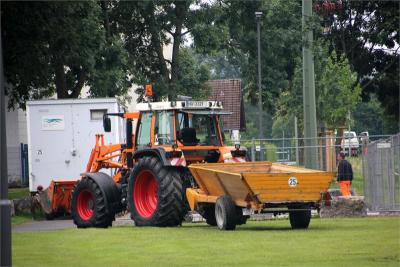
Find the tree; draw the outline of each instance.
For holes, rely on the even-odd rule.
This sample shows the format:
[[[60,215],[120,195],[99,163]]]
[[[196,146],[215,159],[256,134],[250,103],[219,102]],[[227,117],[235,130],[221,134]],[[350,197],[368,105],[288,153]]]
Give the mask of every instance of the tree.
[[[213,27],[207,23],[207,19],[212,19],[208,11],[212,13],[212,7],[208,4],[199,4],[199,8],[193,8],[194,1],[120,1],[115,3],[110,15],[112,29],[123,36],[125,43],[125,47],[129,54],[133,79],[136,84],[142,85],[148,82],[152,82],[156,100],[166,96],[174,97],[178,94],[187,91],[195,92],[204,90],[204,79],[207,75],[205,67],[200,69],[196,66],[187,64],[192,56],[187,50],[182,53],[183,42],[188,34],[194,32],[198,34]],[[170,60],[164,53],[164,48],[172,45],[172,52]],[[186,75],[198,80],[189,83]],[[201,72],[194,75],[196,69]],[[143,88],[139,88],[138,92],[143,92]]]
[[[85,85],[91,86],[89,93],[95,96],[113,96],[127,90],[128,84],[119,79],[126,75],[120,66],[125,63],[118,39],[106,38],[101,9],[98,3],[94,1],[86,1],[84,2],[2,2],[2,32],[4,43],[4,53],[5,75],[8,86],[7,91],[10,100],[9,107],[17,105],[24,107],[25,101],[50,96],[56,93],[58,98],[77,98]]]
[[[357,105],[354,110],[352,114],[354,121],[354,127],[351,128],[358,133],[365,131],[368,131],[370,135],[395,134],[398,132],[397,125],[392,123],[394,119],[389,117],[389,115],[385,114],[384,109],[379,101],[375,95],[371,95],[369,102],[362,102]]]
[[[337,56],[334,51],[327,60],[327,64],[321,78],[321,86],[319,89],[318,104],[319,102],[319,112],[320,116],[319,119],[327,124],[328,128],[335,128],[349,124],[348,114],[352,112],[360,101],[361,87],[358,82],[356,72],[351,71],[349,63],[345,56]]]
[[[343,9],[327,11],[320,7],[318,14],[321,16],[326,27],[331,30],[323,37],[330,41],[331,47],[340,55],[345,55],[348,59],[352,69],[356,71],[358,75],[358,79],[362,87],[362,95],[364,100],[368,101],[371,95],[376,95],[385,108],[387,114],[395,116],[394,123],[399,122],[399,94],[398,90],[399,86],[399,60],[400,52],[399,48],[400,40],[399,35],[400,1],[355,1],[345,0],[343,3]]]
[[[329,56],[327,56],[327,50],[322,43],[319,47],[314,47],[315,61],[315,74],[317,114],[317,118],[320,126],[331,128],[337,128],[349,124],[348,116],[349,112],[353,112],[360,101],[361,88],[358,82],[356,73],[351,69],[347,59],[343,56],[339,56],[334,52]],[[302,69],[301,58],[296,59],[296,67],[292,85],[282,93],[278,101],[278,107],[274,119],[274,124],[273,128],[278,127],[290,129],[293,122],[294,116],[298,116],[298,125],[301,130],[303,126],[302,77]]]
[[[160,95],[160,92],[167,92],[169,97],[172,99],[176,99],[177,95],[183,95],[192,97],[194,99],[207,99],[209,94],[210,88],[207,82],[210,78],[210,74],[209,67],[207,64],[199,62],[194,52],[191,48],[181,48],[179,56],[179,72],[177,77],[178,81],[174,84],[166,84],[158,82],[157,80],[153,83],[158,90],[159,96],[157,97],[166,96],[164,95]],[[137,87],[136,92],[139,96],[138,100],[139,102],[143,101],[144,91],[144,87]],[[163,86],[167,86],[164,89]]]
[[[242,58],[240,65],[245,86],[245,92],[252,103],[256,103],[258,98],[257,77],[257,41],[255,11],[263,11],[261,31],[262,87],[262,97],[264,109],[273,115],[276,108],[276,100],[282,91],[289,86],[293,76],[295,64],[295,59],[301,52],[301,3],[296,1],[272,0],[274,1],[254,1],[249,2],[237,1],[223,1],[224,16],[221,20],[228,25],[230,37],[227,50],[233,55],[242,54],[245,58],[236,56],[236,58]]]

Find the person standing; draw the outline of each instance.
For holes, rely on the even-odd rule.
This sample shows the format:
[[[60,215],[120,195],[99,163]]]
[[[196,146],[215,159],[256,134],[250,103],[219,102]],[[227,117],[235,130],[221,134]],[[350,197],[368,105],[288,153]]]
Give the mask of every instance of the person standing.
[[[340,186],[340,188],[342,195],[346,197],[350,197],[351,196],[350,187],[353,179],[353,175],[352,166],[345,158],[345,153],[341,152],[340,152],[337,157],[338,161],[337,174],[337,182]]]

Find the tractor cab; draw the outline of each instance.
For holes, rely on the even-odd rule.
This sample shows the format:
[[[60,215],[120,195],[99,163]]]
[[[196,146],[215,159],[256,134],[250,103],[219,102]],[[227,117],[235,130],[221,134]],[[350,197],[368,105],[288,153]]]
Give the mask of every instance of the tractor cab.
[[[149,148],[159,147],[167,151],[173,150],[182,152],[187,163],[198,162],[224,162],[223,155],[227,156],[232,148],[224,147],[224,136],[220,116],[231,114],[223,111],[222,103],[217,101],[172,101],[167,102],[139,103],[137,108],[141,115],[136,131],[136,142],[135,146],[137,150]]]

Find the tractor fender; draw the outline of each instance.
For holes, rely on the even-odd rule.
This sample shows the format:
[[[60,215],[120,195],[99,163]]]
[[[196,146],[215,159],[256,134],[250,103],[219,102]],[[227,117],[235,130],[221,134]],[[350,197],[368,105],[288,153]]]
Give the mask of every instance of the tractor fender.
[[[136,151],[133,155],[133,157],[136,161],[139,158],[146,156],[149,156],[158,158],[159,160],[163,165],[164,166],[170,166],[171,164],[169,160],[167,160],[166,155],[166,153],[164,149],[160,147],[156,147],[158,148],[152,148],[140,149]]]
[[[120,202],[121,204],[121,193],[118,185],[114,182],[110,176],[102,172],[89,172],[85,173],[81,173],[82,177],[85,177],[94,181],[99,187],[105,197],[106,210],[109,214],[110,212],[115,213],[120,212],[121,207]]]

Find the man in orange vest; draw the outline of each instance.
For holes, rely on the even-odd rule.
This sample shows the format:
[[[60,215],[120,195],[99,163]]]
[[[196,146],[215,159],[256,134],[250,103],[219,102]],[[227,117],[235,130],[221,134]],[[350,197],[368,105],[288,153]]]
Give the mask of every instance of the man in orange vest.
[[[339,161],[338,165],[337,178],[337,182],[340,186],[340,188],[342,195],[346,197],[350,197],[351,196],[350,187],[353,179],[353,175],[352,166],[346,159],[345,161],[345,153],[341,152],[340,152],[337,157],[338,161]]]

